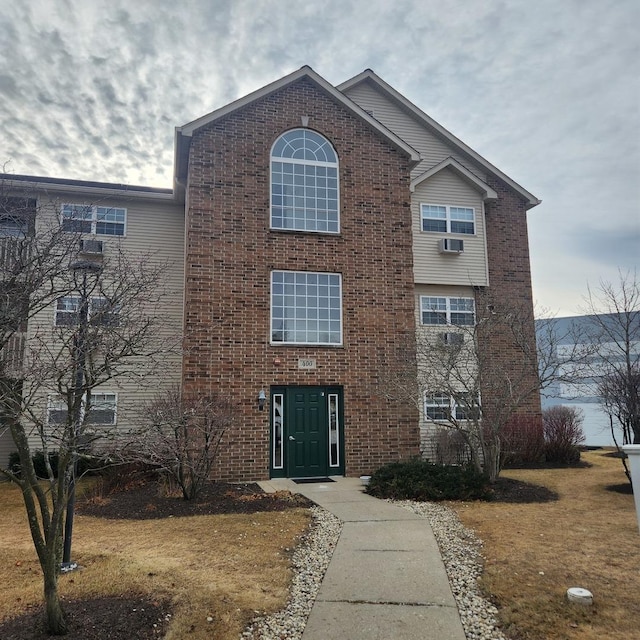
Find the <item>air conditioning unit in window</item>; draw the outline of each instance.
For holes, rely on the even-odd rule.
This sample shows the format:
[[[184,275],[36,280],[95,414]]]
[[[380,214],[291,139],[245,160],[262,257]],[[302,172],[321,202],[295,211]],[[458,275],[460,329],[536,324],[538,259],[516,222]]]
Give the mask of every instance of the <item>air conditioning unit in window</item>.
[[[464,334],[457,332],[446,332],[441,334],[441,338],[443,343],[450,346],[458,346],[464,344]]]
[[[444,238],[439,240],[439,249],[440,253],[444,253],[459,254],[464,251],[464,241],[461,239]]]
[[[104,246],[102,241],[97,240],[93,239],[82,239],[81,241],[80,252],[86,254],[98,255],[102,255],[104,250]]]

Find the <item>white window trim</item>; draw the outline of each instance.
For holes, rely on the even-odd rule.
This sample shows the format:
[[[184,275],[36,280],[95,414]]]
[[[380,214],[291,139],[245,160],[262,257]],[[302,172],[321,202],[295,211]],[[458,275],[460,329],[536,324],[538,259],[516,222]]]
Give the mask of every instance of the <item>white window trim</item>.
[[[445,234],[460,236],[461,238],[477,236],[477,221],[476,208],[465,205],[457,205],[455,204],[449,205],[438,203],[424,203],[420,202],[420,231],[423,233],[434,234]],[[464,233],[451,231],[451,208],[458,208],[467,209],[473,211],[473,233]],[[424,215],[423,207],[430,207],[428,206],[439,207],[444,207],[446,211],[446,231],[436,231],[424,230],[423,222],[425,219],[432,220],[441,220]]]
[[[269,326],[269,338],[271,346],[310,346],[339,347],[343,346],[344,329],[343,320],[343,297],[342,274],[332,272],[298,271],[274,269],[270,274],[270,303]],[[274,300],[273,285],[273,273],[285,273],[317,275],[337,276],[339,280],[340,296],[340,342],[305,342],[273,341],[273,304]]]
[[[332,235],[340,235],[341,231],[341,213],[340,164],[337,153],[330,140],[320,133],[316,131],[310,130],[326,139],[336,156],[336,163],[328,162],[280,157],[274,158],[273,153],[273,149],[283,135],[285,135],[290,131],[304,129],[304,127],[299,127],[283,132],[274,142],[270,151],[269,184],[269,224],[270,230],[279,232],[300,233],[306,233]],[[277,162],[304,165],[327,167],[336,169],[336,185],[337,191],[336,195],[337,209],[337,231],[324,230],[302,229],[275,227],[273,225],[273,164],[274,160]]]
[[[473,297],[465,296],[420,295],[420,325],[428,327],[444,327],[448,326],[457,327],[468,327],[475,326],[476,322],[476,316],[475,301]],[[435,311],[429,308],[425,308],[425,300],[428,298],[444,298],[446,301],[446,310],[444,311],[446,320],[446,324],[425,323],[423,319],[423,315],[425,311]],[[472,301],[473,305],[473,312],[457,311],[451,311],[451,299],[463,299]],[[462,325],[451,323],[451,313],[460,313],[471,314],[473,319],[473,323]],[[440,310],[435,310],[436,313],[444,313]]]
[[[113,416],[113,422],[107,424],[103,423],[95,423],[87,422],[86,425],[89,426],[106,427],[117,426],[118,414],[118,393],[107,390],[94,390],[91,394],[92,398],[99,395],[109,395],[114,397]],[[50,393],[47,398],[47,424],[52,424],[52,426],[59,426],[50,422],[50,412],[53,410],[68,411],[68,406],[61,397]],[[83,395],[81,410],[81,420],[84,420],[86,400]]]
[[[64,202],[60,208],[60,218],[61,226],[67,218],[64,217],[64,207],[66,206],[87,208],[87,210],[91,210],[92,216],[90,221],[91,223],[91,231],[87,232],[75,231],[70,231],[67,233],[75,233],[80,234],[84,233],[90,235],[108,238],[119,238],[126,237],[127,233],[128,212],[127,208],[118,206],[93,205],[78,203]],[[111,234],[97,233],[97,222],[98,208],[115,209],[124,211],[124,223],[113,223],[116,224],[121,224],[123,228],[123,234]]]

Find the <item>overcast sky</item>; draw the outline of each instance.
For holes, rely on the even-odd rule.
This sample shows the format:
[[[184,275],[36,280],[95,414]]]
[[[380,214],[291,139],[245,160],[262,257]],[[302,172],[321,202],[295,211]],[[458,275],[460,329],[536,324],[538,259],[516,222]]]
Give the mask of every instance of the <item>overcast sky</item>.
[[[136,0],[0,0],[0,159],[12,173],[169,187],[172,183],[174,129],[307,64],[334,85],[370,68],[467,144],[544,202],[528,213],[534,293],[537,303],[560,315],[579,315],[588,284],[596,288],[600,279],[617,280],[618,269],[634,269],[640,252],[640,4],[635,0],[311,0]]]

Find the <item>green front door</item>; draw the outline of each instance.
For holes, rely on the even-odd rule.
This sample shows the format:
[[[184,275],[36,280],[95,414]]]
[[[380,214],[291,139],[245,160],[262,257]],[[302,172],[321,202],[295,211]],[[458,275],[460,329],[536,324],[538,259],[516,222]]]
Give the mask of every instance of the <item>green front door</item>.
[[[290,477],[297,478],[322,477],[344,473],[342,435],[341,389],[332,387],[284,387],[272,389],[271,396],[272,417],[271,460],[271,477]]]
[[[287,408],[285,418],[287,441],[288,473],[289,477],[321,477],[327,475],[328,463],[328,425],[326,415],[326,397],[324,389],[313,387],[300,387],[289,390]]]

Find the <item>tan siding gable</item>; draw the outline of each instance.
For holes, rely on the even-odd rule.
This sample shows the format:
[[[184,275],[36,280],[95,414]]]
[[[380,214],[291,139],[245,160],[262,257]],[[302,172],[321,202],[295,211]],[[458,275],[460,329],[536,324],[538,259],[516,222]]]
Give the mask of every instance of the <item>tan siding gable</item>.
[[[485,234],[484,203],[479,193],[450,169],[445,169],[417,185],[416,189],[412,196],[412,213],[414,265],[414,278],[416,283],[484,286],[488,285],[488,277]],[[422,232],[420,203],[469,207],[475,210],[476,235]],[[464,252],[460,254],[440,254],[438,244],[441,238],[455,238],[464,240]]]
[[[364,109],[373,112],[373,116],[380,122],[421,153],[423,160],[412,170],[412,179],[448,157],[453,157],[484,181],[486,174],[454,150],[415,119],[406,113],[368,82],[362,82],[344,92],[347,96]]]

